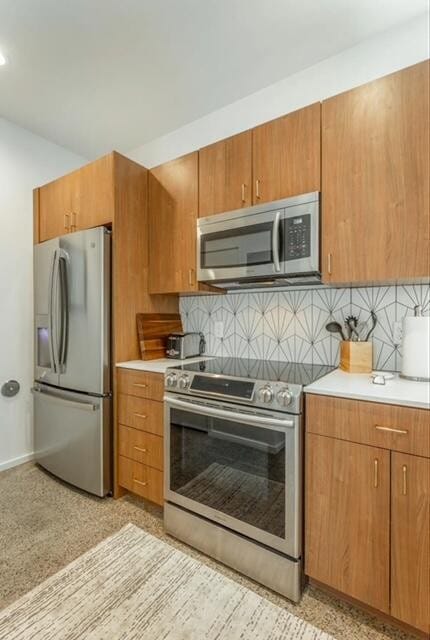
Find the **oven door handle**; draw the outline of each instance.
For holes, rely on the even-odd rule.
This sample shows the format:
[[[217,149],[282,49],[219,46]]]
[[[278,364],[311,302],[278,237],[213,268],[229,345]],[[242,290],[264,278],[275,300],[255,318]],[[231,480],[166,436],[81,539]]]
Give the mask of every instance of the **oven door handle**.
[[[193,409],[202,415],[212,417],[223,418],[240,422],[247,422],[254,426],[268,427],[273,426],[287,428],[294,428],[296,422],[291,419],[280,419],[269,417],[259,416],[249,413],[217,408],[213,407],[209,407],[199,403],[195,403],[191,401],[182,400],[168,396],[164,396],[164,400],[171,406],[185,410]]]
[[[272,251],[274,268],[276,272],[280,272],[279,242],[279,231],[281,212],[277,210],[273,224],[272,231]]]

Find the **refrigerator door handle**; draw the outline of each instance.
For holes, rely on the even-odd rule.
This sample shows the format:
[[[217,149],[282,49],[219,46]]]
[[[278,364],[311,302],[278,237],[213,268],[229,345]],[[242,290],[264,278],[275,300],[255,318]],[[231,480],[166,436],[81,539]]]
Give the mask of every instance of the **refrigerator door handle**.
[[[33,387],[30,391],[34,394],[38,394],[43,395],[44,398],[48,399],[52,402],[62,405],[64,407],[68,407],[78,409],[89,412],[95,411],[99,409],[98,405],[90,403],[79,402],[65,399],[60,396],[53,395],[43,391],[37,387]]]
[[[57,280],[56,276],[57,270],[57,250],[55,250],[53,254],[53,258],[49,276],[48,295],[48,322],[49,344],[49,349],[51,366],[51,370],[54,374],[58,372],[58,361],[56,356],[55,341],[56,330],[55,313],[55,307],[54,292]]]
[[[60,335],[60,349],[58,361],[60,369],[60,373],[64,373],[67,354],[69,322],[68,290],[67,267],[67,262],[68,258],[67,253],[60,249],[58,260],[59,269],[58,271],[58,275],[60,287],[60,316],[61,320]]]

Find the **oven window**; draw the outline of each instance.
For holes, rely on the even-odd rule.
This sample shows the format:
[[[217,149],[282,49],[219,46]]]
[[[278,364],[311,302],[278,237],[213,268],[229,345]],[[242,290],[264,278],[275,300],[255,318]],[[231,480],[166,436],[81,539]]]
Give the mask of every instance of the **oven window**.
[[[272,221],[241,228],[206,234],[201,237],[201,268],[223,268],[264,264],[273,262],[272,251]]]
[[[247,524],[284,539],[285,536],[285,433],[274,430],[246,425],[246,417],[243,423],[231,422],[225,419],[208,417],[172,408],[170,430],[170,489],[183,496]]]

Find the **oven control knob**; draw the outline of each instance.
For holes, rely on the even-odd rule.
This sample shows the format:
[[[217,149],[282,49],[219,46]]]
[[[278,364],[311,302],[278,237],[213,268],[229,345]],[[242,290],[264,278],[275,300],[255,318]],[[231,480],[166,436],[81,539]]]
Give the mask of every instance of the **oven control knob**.
[[[170,372],[172,373],[167,374],[166,379],[166,383],[167,387],[175,387],[177,384],[177,376],[174,372]]]
[[[183,390],[187,389],[190,383],[189,376],[187,375],[183,375],[179,377],[178,384],[179,388]]]
[[[260,389],[258,393],[259,400],[267,404],[272,402],[274,395],[272,388],[270,385],[266,385]]]
[[[286,407],[290,405],[292,401],[293,397],[292,393],[291,392],[288,388],[289,387],[285,387],[280,390],[277,395],[277,400],[279,404],[283,407]]]

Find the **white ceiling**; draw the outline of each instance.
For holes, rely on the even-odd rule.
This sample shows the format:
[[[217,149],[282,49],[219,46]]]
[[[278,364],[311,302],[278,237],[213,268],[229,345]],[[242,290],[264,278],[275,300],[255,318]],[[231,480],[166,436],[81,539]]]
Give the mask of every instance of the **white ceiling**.
[[[92,158],[114,148],[125,152],[347,48],[369,37],[425,12],[429,6],[427,0],[247,0],[0,0],[0,50],[9,58],[9,65],[0,68],[0,115],[82,155]]]

